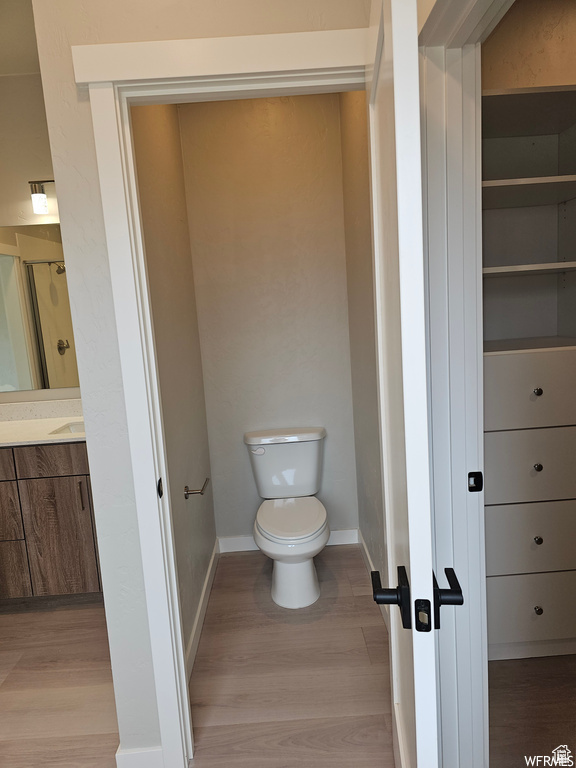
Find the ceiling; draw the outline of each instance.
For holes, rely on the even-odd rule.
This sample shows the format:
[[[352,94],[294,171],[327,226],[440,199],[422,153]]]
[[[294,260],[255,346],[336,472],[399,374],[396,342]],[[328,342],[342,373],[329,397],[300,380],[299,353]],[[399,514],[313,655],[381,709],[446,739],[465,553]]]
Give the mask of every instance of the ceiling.
[[[32,9],[32,0],[0,0],[0,76],[7,75],[35,73],[39,73],[39,65]]]

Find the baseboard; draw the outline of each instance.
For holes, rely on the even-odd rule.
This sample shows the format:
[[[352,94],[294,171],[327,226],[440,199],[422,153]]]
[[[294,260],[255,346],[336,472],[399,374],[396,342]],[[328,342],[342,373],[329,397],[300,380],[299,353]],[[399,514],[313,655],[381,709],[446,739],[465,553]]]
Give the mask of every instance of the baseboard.
[[[189,680],[194,662],[199,642],[210,593],[215,573],[218,560],[219,548],[218,538],[215,543],[203,586],[201,595],[192,630],[186,646],[186,654],[185,659],[187,680]]]
[[[359,528],[358,533],[358,537],[364,561],[368,571],[371,572],[378,569],[375,567],[361,531]],[[389,606],[385,605],[380,606],[384,621],[386,625],[388,632],[390,632],[389,615]]]
[[[165,768],[162,751],[162,747],[153,747],[146,749],[130,749],[124,750],[120,746],[116,753],[116,764],[117,768]]]
[[[334,545],[357,544],[359,541],[359,533],[358,529],[345,529],[343,530],[337,530],[331,531],[330,537],[328,542],[328,546]]]
[[[219,551],[221,554],[225,553],[257,550],[258,548],[252,535],[243,535],[245,536],[223,537],[218,537]]]
[[[220,553],[240,552],[257,550],[258,548],[254,541],[253,535],[245,535],[244,536],[226,537],[220,537],[218,541]],[[354,544],[359,542],[358,529],[345,529],[341,530],[331,531],[330,538],[328,542],[328,546],[335,545]]]
[[[393,733],[393,748],[396,768],[412,768],[406,736],[403,718],[402,718],[399,704],[394,703],[392,711],[393,725],[392,729]]]
[[[528,641],[511,643],[489,644],[488,651],[488,661],[499,660],[530,658],[561,655],[572,655],[576,653],[576,639],[571,638],[567,639],[542,641]]]

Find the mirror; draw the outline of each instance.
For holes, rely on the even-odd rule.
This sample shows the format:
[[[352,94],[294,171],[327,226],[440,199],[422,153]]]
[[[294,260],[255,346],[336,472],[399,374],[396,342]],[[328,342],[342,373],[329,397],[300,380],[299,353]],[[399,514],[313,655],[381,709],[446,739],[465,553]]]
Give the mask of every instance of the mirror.
[[[0,227],[0,392],[39,389],[78,387],[78,375],[65,268],[59,224]]]

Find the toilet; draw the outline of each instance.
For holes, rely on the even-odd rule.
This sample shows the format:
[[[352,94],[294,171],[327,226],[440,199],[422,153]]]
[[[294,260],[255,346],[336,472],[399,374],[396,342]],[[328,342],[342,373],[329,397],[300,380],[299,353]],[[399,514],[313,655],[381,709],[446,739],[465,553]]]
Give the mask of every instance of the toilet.
[[[244,435],[259,495],[265,500],[258,509],[254,526],[254,539],[260,550],[274,561],[271,596],[275,603],[284,608],[297,609],[311,605],[319,598],[320,590],[313,558],[326,546],[330,533],[325,506],[315,496],[320,487],[324,439],[327,433],[323,427],[309,427],[268,430],[249,432]]]

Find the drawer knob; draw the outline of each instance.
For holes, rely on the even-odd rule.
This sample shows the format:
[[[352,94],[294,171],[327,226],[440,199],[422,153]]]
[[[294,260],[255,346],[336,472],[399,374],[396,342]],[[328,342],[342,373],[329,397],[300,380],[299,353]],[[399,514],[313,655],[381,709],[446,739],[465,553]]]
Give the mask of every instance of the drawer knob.
[[[538,545],[542,545],[543,543],[543,538],[540,536],[535,536],[534,538],[534,542]]]
[[[534,387],[533,393],[538,397],[542,396],[543,392],[543,389],[540,387],[536,387],[535,389]]]
[[[543,614],[543,608],[539,606],[535,606],[534,608],[534,612],[539,616]]]
[[[538,463],[534,464],[534,469],[536,472],[540,472],[543,470],[543,466],[541,463]]]

